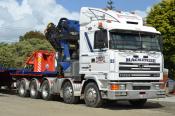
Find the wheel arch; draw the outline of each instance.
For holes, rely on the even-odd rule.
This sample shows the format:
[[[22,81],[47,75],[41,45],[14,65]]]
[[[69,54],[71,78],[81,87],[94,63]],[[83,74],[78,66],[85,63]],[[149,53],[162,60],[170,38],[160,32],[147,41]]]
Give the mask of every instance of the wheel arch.
[[[43,77],[41,81],[41,87],[44,81],[48,81],[50,86],[53,86],[53,80],[56,78],[47,77]]]
[[[70,79],[64,79],[61,85],[61,90],[63,87],[63,86],[66,82],[70,82],[72,85],[72,81],[71,83]]]
[[[85,87],[86,87],[88,83],[95,83],[97,86],[99,88],[97,83],[95,79],[94,78],[90,78],[88,79],[84,82],[81,90],[81,94],[84,94]]]

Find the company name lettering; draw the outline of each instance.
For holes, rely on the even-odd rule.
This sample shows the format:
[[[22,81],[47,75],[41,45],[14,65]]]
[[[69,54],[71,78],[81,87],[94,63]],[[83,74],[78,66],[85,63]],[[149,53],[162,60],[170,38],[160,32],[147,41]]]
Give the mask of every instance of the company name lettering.
[[[126,58],[126,62],[135,62],[139,61],[146,62],[156,62],[156,60],[155,59],[151,59],[141,58]]]

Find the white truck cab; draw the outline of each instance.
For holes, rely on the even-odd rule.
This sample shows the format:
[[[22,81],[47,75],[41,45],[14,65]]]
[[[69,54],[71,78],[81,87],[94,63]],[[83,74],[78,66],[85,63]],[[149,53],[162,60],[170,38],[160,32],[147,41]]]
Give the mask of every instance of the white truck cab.
[[[104,9],[91,8],[87,7],[83,7],[81,10],[80,19],[80,52],[79,56],[80,60],[80,68],[79,73],[85,75],[85,80],[88,82],[95,83],[99,90],[100,99],[121,100],[130,100],[131,104],[144,104],[147,99],[164,97],[165,94],[163,84],[159,81],[163,79],[163,58],[161,40],[160,33],[155,28],[146,26],[143,25],[143,21],[141,17],[133,13],[115,11]],[[97,105],[97,103],[92,103],[98,95],[96,91],[92,85],[90,85],[88,93],[85,93],[85,101],[90,106]],[[86,99],[90,99],[89,101]]]

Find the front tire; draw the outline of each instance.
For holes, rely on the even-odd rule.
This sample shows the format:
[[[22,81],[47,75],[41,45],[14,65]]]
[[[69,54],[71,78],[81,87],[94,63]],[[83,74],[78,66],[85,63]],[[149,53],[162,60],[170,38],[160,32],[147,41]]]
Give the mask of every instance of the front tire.
[[[40,95],[39,96],[39,92],[37,86],[37,82],[34,80],[32,80],[30,84],[30,97],[34,99],[38,99]]]
[[[29,91],[28,93],[26,82],[23,80],[21,80],[18,87],[18,93],[20,97],[28,97],[29,95]]]
[[[42,85],[42,87],[41,94],[43,99],[46,100],[51,100],[53,96],[52,96],[49,83],[47,80],[45,80]]]
[[[100,107],[103,103],[103,101],[101,97],[100,92],[96,84],[94,83],[89,83],[85,88],[84,95],[85,93],[84,99],[87,106],[92,107]]]
[[[69,82],[65,82],[63,86],[63,99],[65,103],[70,104],[74,104],[78,103],[79,99],[79,97],[78,96],[74,96],[74,91],[71,83]]]
[[[147,99],[140,99],[136,100],[129,100],[129,103],[134,106],[137,107],[143,107],[147,101]]]

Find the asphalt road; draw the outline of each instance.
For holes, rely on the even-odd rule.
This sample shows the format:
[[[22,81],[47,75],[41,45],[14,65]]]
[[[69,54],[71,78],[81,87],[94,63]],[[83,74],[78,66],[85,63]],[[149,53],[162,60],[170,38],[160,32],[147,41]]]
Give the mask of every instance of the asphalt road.
[[[175,97],[170,97],[165,99],[167,100],[162,99],[158,100],[149,100],[146,105],[142,108],[135,108],[126,102],[109,103],[105,104],[102,108],[92,108],[88,107],[82,102],[78,104],[74,105],[70,104],[66,104],[60,99],[52,101],[45,101],[41,99],[22,98],[12,94],[1,92],[0,93],[0,116],[174,116],[175,112]]]

